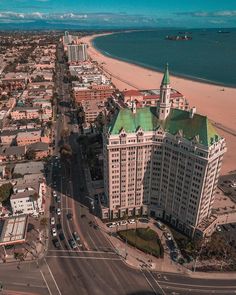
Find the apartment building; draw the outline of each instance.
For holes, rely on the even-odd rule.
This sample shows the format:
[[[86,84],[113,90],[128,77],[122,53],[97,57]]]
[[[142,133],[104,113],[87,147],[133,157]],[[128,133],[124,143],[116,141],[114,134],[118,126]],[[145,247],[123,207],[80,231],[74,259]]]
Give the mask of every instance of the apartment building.
[[[122,97],[126,105],[131,106],[132,102],[135,100],[137,104],[138,107],[149,106],[156,106],[160,100],[160,89],[150,89],[146,90],[127,90],[122,92]],[[170,99],[171,107],[186,110],[190,109],[189,108],[189,104],[186,98],[178,91],[172,88],[171,87],[170,94]]]
[[[67,47],[68,59],[69,63],[78,62],[83,62],[87,60],[88,59],[87,48],[87,44],[80,43],[82,44],[71,44],[67,45]]]
[[[160,89],[160,99],[156,107],[149,107],[137,108],[134,101],[131,109],[120,109],[110,124],[104,132],[104,178],[105,194],[107,198],[107,207],[102,210],[102,217],[112,219],[122,217],[125,213],[129,216],[147,214],[164,220],[190,236],[194,234],[202,221],[210,217],[216,188],[223,157],[226,150],[225,140],[218,135],[207,117],[196,113],[195,107],[189,111],[171,108],[170,97],[171,89],[170,85],[168,68],[167,66]]]
[[[79,103],[83,101],[89,100],[104,101],[105,101],[114,93],[115,89],[112,85],[93,85],[91,86],[74,87],[73,89],[74,97],[76,102]]]
[[[36,215],[36,216],[44,212],[44,205],[45,201],[44,199],[46,192],[46,185],[44,181],[35,181],[37,182],[25,185],[20,185],[16,184],[14,188],[13,187],[14,192],[12,196],[10,197],[10,201],[13,214],[13,215],[22,214],[29,214]]]

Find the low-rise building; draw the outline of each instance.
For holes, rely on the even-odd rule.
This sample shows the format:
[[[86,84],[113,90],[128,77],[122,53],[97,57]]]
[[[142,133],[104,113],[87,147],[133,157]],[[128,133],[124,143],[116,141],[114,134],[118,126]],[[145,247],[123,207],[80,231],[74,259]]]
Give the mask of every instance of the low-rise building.
[[[41,140],[41,130],[30,131],[20,132],[17,134],[16,141],[18,146],[20,146],[29,145],[33,143],[40,142]]]
[[[36,216],[43,213],[44,211],[45,198],[46,190],[46,185],[44,181],[39,181],[35,183],[31,183],[23,187],[17,185],[17,182],[13,189],[15,191],[14,192],[10,198],[11,207],[12,209],[13,215],[24,214],[31,214]]]

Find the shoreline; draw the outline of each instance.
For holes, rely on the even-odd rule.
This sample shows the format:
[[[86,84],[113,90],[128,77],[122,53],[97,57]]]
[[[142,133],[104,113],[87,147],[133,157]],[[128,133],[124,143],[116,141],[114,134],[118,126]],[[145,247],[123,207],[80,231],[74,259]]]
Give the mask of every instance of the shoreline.
[[[228,150],[224,157],[221,174],[225,174],[230,172],[236,170],[235,149],[236,151],[236,88],[221,86],[223,85],[216,85],[174,76],[170,71],[171,87],[175,89],[184,95],[188,101],[191,107],[195,106],[197,108],[197,112],[208,117],[214,123],[214,127],[221,136],[225,138]],[[155,70],[121,60],[105,55],[95,47],[93,45],[93,39],[108,34],[94,34],[96,35],[86,36],[81,38],[81,41],[89,45],[88,52],[89,56],[98,63],[105,73],[109,75],[112,80],[112,83],[121,91],[128,89],[159,89],[163,75],[163,72],[159,72]],[[218,124],[221,128],[216,128]],[[225,91],[221,91],[223,87]],[[232,133],[228,132],[229,129]]]
[[[103,50],[98,48],[95,43],[94,44],[95,39],[105,36],[116,34],[125,33],[130,33],[134,31],[122,31],[120,32],[115,32],[93,35],[90,37],[94,37],[90,39],[92,46],[94,49],[102,54],[107,57],[121,61],[135,65],[146,69],[149,70],[162,74],[162,73],[161,69],[145,64],[140,63],[132,60],[127,59],[114,55],[111,54]],[[186,75],[182,73],[178,73],[172,72],[173,73],[171,76],[176,78],[180,78],[194,82],[204,83],[205,84],[218,86],[224,88],[231,88],[236,89],[236,85],[231,85],[205,79],[198,77]]]

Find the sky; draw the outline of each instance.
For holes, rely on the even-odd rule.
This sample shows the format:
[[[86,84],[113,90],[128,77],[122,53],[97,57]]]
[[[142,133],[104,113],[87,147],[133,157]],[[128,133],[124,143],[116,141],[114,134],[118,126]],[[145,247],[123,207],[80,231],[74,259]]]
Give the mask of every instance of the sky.
[[[192,28],[197,27],[236,27],[236,0],[136,0],[0,0],[0,29],[2,24],[11,24],[30,23],[38,21],[42,22],[60,24],[70,24],[85,27],[140,27],[144,26],[151,27],[188,27]]]

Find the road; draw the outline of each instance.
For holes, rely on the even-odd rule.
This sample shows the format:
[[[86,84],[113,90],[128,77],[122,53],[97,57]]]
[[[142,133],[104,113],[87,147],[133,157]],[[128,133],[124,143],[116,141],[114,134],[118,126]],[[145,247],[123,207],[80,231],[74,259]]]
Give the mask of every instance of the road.
[[[58,158],[59,150],[58,145],[54,151],[55,155],[52,161],[52,187],[60,198],[60,202],[52,196],[51,206],[61,209],[61,214],[51,213],[56,219],[57,237],[59,243],[59,249],[55,249],[50,235],[48,250],[44,258],[40,260],[38,266],[35,262],[22,264],[19,270],[16,264],[0,265],[0,280],[4,285],[4,294],[20,294],[78,295],[107,295],[116,295],[187,294],[235,294],[236,286],[235,280],[221,280],[195,279],[178,274],[153,273],[148,269],[139,270],[131,268],[124,263],[123,258],[118,255],[104,234],[96,226],[96,220],[87,207],[87,193],[82,161],[76,134],[72,134],[65,140],[71,143],[74,153],[71,161],[63,161]],[[60,143],[61,131],[65,128],[71,129],[71,117],[67,115],[69,108],[63,105],[58,107],[60,114],[55,125],[55,144]],[[66,70],[65,65],[60,64],[61,69],[57,75],[58,94],[63,94],[63,100],[70,102],[70,91],[68,85],[62,81]],[[78,233],[81,239],[81,245],[72,250],[67,240],[72,239],[74,230]],[[62,240],[58,237],[58,233],[63,233],[66,239]],[[72,219],[68,220],[68,213],[72,213]]]

